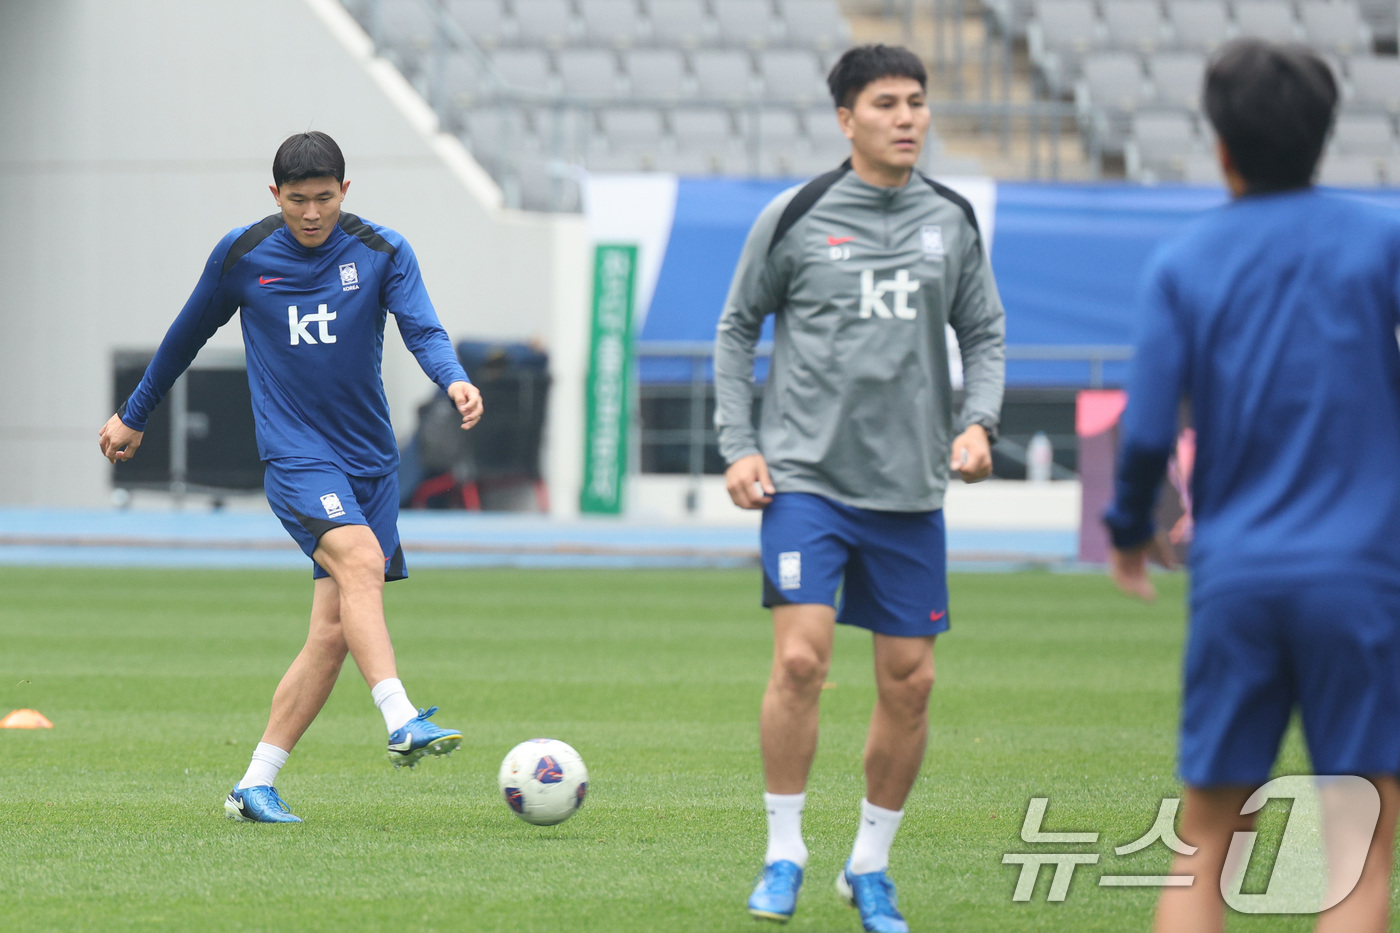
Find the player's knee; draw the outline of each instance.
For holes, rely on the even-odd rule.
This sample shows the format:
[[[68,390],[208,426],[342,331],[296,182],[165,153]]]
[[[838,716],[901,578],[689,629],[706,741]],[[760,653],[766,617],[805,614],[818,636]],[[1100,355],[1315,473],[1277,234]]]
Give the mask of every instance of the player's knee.
[[[935,674],[932,665],[920,665],[902,676],[891,678],[881,692],[885,699],[907,715],[912,716],[924,715],[927,710],[929,699],[935,680]]]
[[[342,660],[348,651],[348,646],[345,640],[343,629],[338,621],[336,623],[313,627],[308,636],[308,642],[316,651],[318,655],[325,657],[339,656]]]
[[[784,686],[802,692],[819,689],[827,675],[829,663],[814,652],[804,646],[782,652],[778,658],[777,671]]]

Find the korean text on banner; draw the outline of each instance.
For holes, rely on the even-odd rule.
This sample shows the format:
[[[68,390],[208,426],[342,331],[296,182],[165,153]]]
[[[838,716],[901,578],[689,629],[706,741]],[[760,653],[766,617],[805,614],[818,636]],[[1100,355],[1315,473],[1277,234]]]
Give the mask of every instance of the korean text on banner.
[[[638,249],[635,245],[599,244],[595,256],[593,308],[588,379],[586,390],[586,424],[584,477],[579,509],[586,513],[619,514],[622,508],[622,490],[627,465],[633,347],[633,308]]]

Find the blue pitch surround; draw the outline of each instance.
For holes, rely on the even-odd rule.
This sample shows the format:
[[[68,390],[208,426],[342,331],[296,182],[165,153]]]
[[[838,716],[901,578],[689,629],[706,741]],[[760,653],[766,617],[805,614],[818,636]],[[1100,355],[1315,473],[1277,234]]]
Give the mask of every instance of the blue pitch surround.
[[[757,567],[759,551],[758,528],[679,524],[669,525],[598,520],[556,521],[533,515],[404,512],[399,519],[400,538],[414,568],[490,566],[584,568]],[[307,569],[309,562],[271,513],[21,509],[0,509],[0,565],[114,566]],[[1073,570],[1078,538],[1076,531],[948,531],[949,565],[952,570],[1012,570],[1032,566]]]

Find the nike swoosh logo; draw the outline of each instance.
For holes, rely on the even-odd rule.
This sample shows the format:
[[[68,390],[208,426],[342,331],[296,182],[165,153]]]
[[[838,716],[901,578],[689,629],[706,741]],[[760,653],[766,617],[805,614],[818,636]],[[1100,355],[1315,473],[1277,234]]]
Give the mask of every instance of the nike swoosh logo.
[[[947,614],[947,610],[930,612],[930,620],[935,622],[941,620]]]
[[[855,237],[851,236],[843,237],[837,237],[828,235],[828,244],[832,246],[840,245],[854,241]]]
[[[390,743],[388,746],[390,750],[407,751],[411,749],[413,737],[412,733],[408,733],[404,741],[398,744]]]
[[[245,810],[245,803],[243,798],[239,797],[240,798],[233,799],[232,801],[239,810]]]
[[[259,283],[263,285],[269,284],[278,281],[282,281],[285,277],[279,277],[267,278],[260,276],[259,279]]]

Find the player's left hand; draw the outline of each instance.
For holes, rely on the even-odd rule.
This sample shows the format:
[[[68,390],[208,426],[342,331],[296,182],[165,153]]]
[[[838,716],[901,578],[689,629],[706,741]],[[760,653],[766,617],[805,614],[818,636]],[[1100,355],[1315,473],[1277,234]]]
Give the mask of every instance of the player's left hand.
[[[950,466],[966,483],[974,483],[985,479],[990,475],[992,468],[992,459],[989,439],[985,428],[979,424],[972,424],[955,439],[952,445]]]
[[[479,389],[471,383],[461,381],[450,384],[447,392],[462,417],[462,430],[468,430],[480,420],[484,412],[484,408]]]
[[[114,414],[99,432],[100,447],[102,454],[114,464],[121,460],[129,460],[134,457],[144,437],[144,432],[135,430],[127,426],[118,414]]]
[[[1148,576],[1147,563],[1149,559],[1169,570],[1175,569],[1176,563],[1174,551],[1169,541],[1159,533],[1138,547],[1127,550],[1111,549],[1109,556],[1110,574],[1114,582],[1122,592],[1149,602],[1155,600],[1156,591]]]

